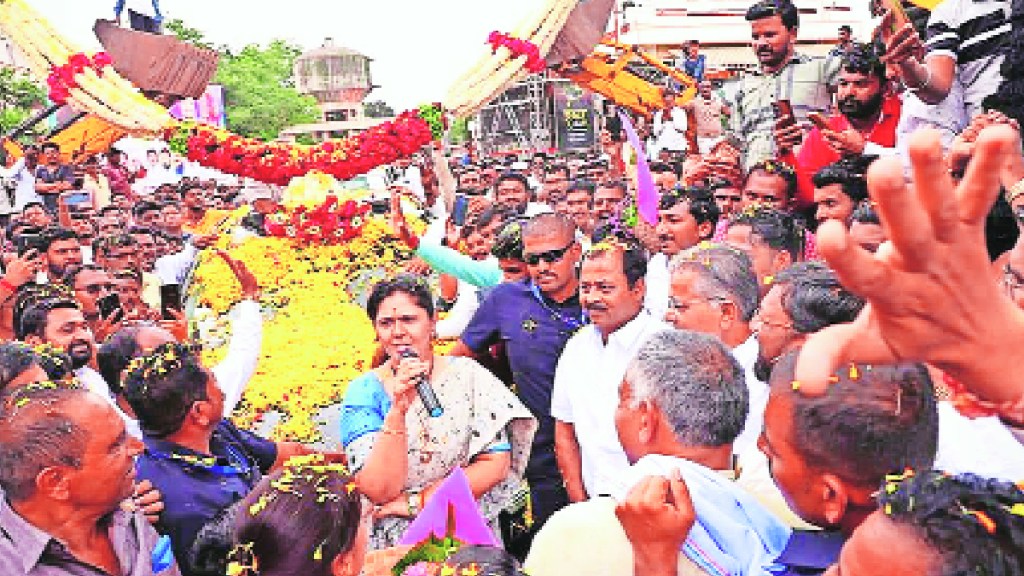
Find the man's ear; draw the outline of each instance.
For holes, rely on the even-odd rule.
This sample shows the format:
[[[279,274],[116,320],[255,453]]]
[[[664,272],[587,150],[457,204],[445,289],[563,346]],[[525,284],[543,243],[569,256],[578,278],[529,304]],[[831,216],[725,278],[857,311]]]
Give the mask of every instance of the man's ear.
[[[42,469],[37,475],[35,479],[35,487],[36,491],[45,495],[52,500],[66,501],[70,495],[67,471],[66,467],[56,466],[53,466]]]
[[[698,235],[701,240],[708,240],[713,237],[715,228],[715,224],[709,221],[698,224]]]
[[[838,526],[845,515],[849,503],[850,495],[843,481],[836,476],[831,474],[823,474],[819,479],[820,496],[823,504],[822,511],[824,517],[829,527]]]
[[[778,251],[772,259],[773,270],[773,274],[776,274],[790,267],[794,263],[793,258],[787,250],[783,249]]]
[[[741,322],[740,311],[734,302],[730,301],[725,301],[720,303],[721,316],[720,323],[723,332],[731,327],[738,322]]]
[[[356,566],[354,556],[351,551],[338,554],[331,562],[331,576],[356,576],[361,572],[362,566]]]

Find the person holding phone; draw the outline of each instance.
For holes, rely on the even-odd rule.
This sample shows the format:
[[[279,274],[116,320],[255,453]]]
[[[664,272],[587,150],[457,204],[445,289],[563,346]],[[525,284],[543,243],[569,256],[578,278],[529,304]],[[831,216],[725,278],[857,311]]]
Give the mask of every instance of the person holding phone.
[[[863,155],[882,156],[896,154],[897,131],[902,109],[900,97],[889,93],[885,67],[870,45],[856,44],[841,55],[836,97],[839,113],[828,117],[814,112],[807,114],[814,126],[807,134],[798,151],[791,149],[779,158],[797,171],[798,183],[796,199],[799,206],[809,206],[814,203],[815,188],[812,180],[817,171],[844,158],[853,158]]]
[[[1011,2],[1007,0],[946,0],[938,4],[932,11],[928,21],[925,41],[923,41],[897,0],[887,0],[888,9],[882,23],[882,38],[886,46],[884,59],[886,63],[897,66],[908,90],[927,104],[939,104],[953,93],[962,91],[962,118],[970,118],[984,110],[984,99],[996,93],[1004,82],[1001,67],[1011,43]]]
[[[797,8],[788,0],[761,0],[748,9],[745,18],[751,24],[752,46],[760,66],[760,73],[747,75],[739,81],[731,106],[733,113],[731,117],[732,130],[746,145],[743,164],[745,170],[765,159],[777,157],[780,147],[795,148],[803,135],[799,124],[806,120],[808,111],[823,112],[829,108],[831,101],[830,86],[834,84],[839,70],[839,58],[812,58],[795,52],[799,20]],[[793,114],[783,117],[775,111],[775,104],[781,100],[789,102]],[[784,131],[784,142],[777,136],[776,131]]]

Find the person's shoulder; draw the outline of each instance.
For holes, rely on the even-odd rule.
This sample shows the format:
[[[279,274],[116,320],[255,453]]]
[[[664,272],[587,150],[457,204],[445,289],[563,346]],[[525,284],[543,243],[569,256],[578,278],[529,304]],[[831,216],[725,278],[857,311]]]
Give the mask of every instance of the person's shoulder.
[[[502,301],[521,299],[530,297],[530,288],[527,281],[522,281],[518,282],[507,282],[499,284],[491,288],[484,301],[504,302]]]

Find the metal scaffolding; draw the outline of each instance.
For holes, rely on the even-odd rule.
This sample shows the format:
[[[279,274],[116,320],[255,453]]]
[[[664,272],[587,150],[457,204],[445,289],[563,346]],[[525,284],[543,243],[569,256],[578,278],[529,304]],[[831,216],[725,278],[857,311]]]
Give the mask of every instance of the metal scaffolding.
[[[530,75],[524,80],[513,85],[492,102],[482,108],[477,117],[478,135],[477,142],[482,153],[489,154],[499,152],[538,150],[545,150],[554,147],[553,108],[551,85],[565,80],[536,75]]]

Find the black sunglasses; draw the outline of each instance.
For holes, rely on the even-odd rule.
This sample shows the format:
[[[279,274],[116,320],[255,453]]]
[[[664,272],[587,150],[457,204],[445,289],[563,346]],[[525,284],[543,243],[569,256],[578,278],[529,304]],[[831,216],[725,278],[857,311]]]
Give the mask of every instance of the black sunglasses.
[[[568,244],[568,245],[561,249],[556,249],[536,254],[524,254],[523,258],[527,265],[534,266],[538,265],[542,260],[550,264],[562,259],[568,250],[575,244],[575,239]]]

